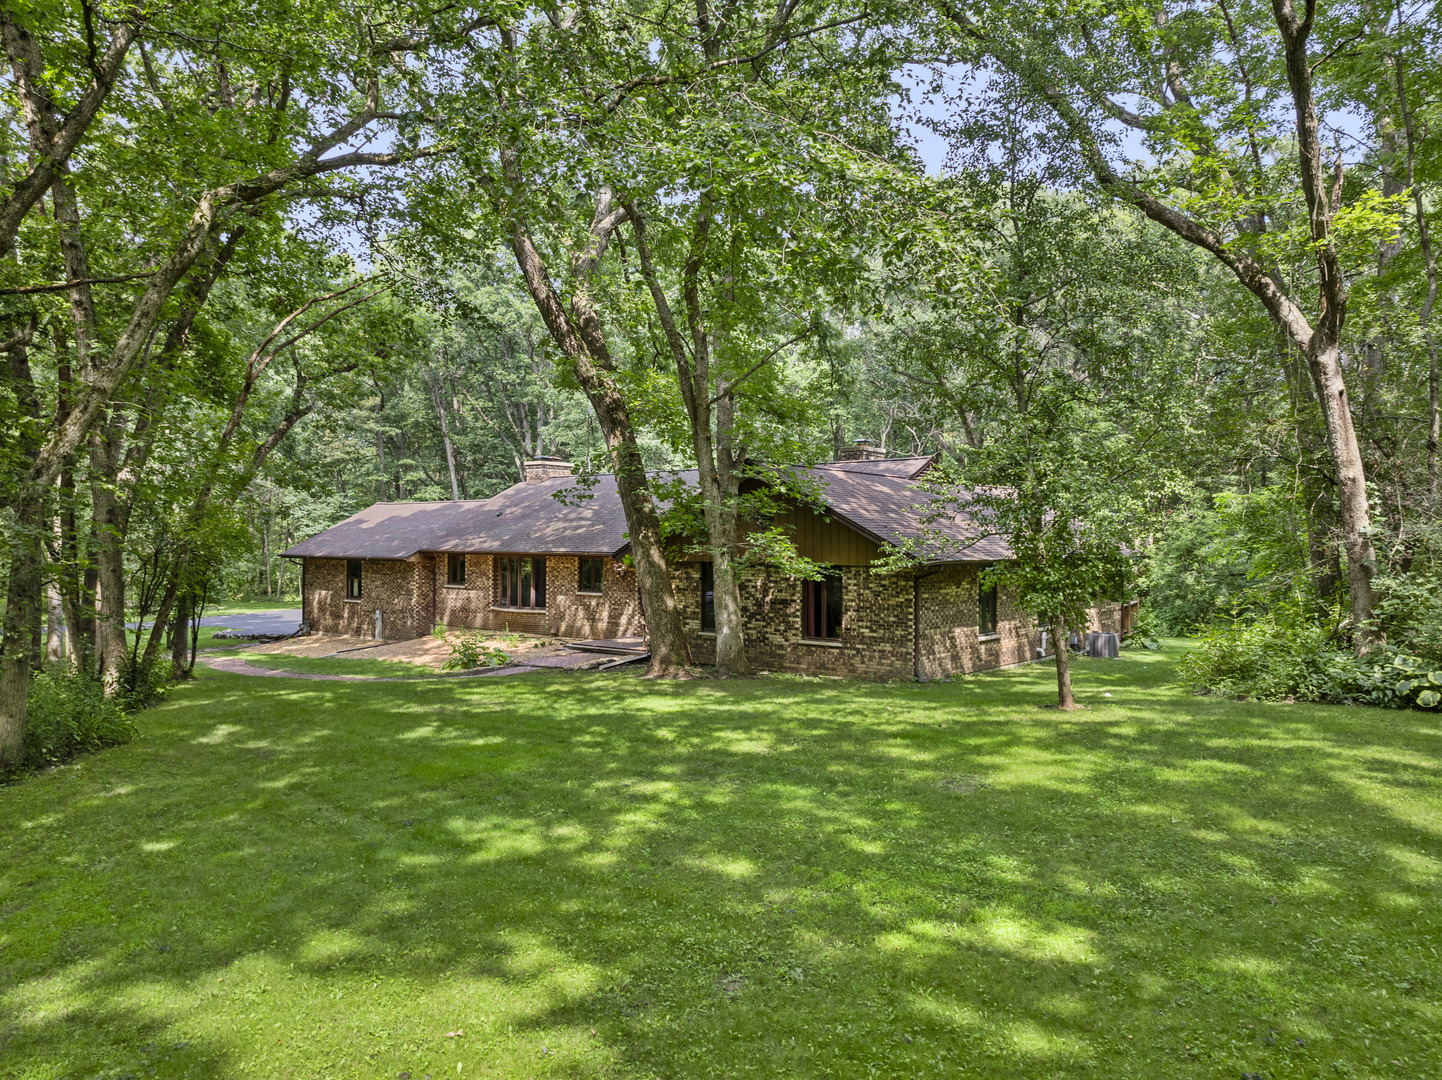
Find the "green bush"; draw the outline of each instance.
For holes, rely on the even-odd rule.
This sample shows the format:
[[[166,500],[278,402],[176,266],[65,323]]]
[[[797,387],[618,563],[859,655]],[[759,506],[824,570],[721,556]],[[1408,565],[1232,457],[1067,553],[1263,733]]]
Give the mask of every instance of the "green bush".
[[[30,682],[24,753],[16,771],[25,772],[61,763],[82,753],[128,742],[136,736],[136,728],[118,698],[106,699],[100,683],[89,675],[77,674],[60,666],[34,674]]]
[[[165,657],[157,663],[147,665],[142,658],[132,662],[128,658],[121,669],[116,701],[125,712],[135,712],[149,707],[160,702],[174,689],[175,683],[171,680],[169,658]]]
[[[1335,649],[1324,630],[1298,621],[1282,622],[1270,614],[1210,631],[1203,636],[1200,647],[1181,662],[1182,679],[1194,689],[1224,696],[1240,696],[1268,700],[1292,700],[1435,710],[1442,706],[1442,670],[1433,670],[1421,657],[1388,649],[1363,658]]]
[[[1140,607],[1130,632],[1123,642],[1123,648],[1139,647],[1153,651],[1159,651],[1162,647],[1160,639],[1164,629],[1158,616],[1144,601]]]
[[[478,632],[461,636],[451,647],[451,656],[444,666],[448,670],[466,670],[486,666],[501,666],[508,662],[510,657],[504,650],[484,643],[487,635]]]
[[[1282,620],[1269,612],[1254,619],[1213,628],[1204,632],[1198,649],[1183,659],[1181,666],[1182,680],[1194,689],[1231,697],[1243,696],[1266,700],[1295,699],[1305,701],[1329,701],[1337,683],[1332,669],[1338,654],[1323,629],[1298,620]]]

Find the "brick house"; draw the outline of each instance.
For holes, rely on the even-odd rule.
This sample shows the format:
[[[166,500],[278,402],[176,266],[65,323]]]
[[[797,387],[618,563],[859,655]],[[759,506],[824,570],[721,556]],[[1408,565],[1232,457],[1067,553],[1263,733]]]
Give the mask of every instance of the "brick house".
[[[633,571],[626,563],[625,521],[613,477],[602,474],[589,489],[578,486],[569,463],[539,458],[526,463],[526,480],[487,500],[377,504],[283,553],[302,562],[303,618],[315,632],[401,639],[426,635],[436,624],[552,635],[574,640],[645,635],[645,622]],[[774,519],[791,533],[800,554],[832,567],[827,579],[809,583],[766,568],[744,570],[741,585],[748,658],[757,670],[923,680],[1020,663],[1043,656],[1041,630],[1004,592],[979,588],[982,568],[1011,555],[997,537],[971,538],[965,553],[900,573],[871,572],[885,545],[919,533],[922,525],[916,506],[928,497],[913,486],[933,458],[883,458],[860,444],[842,460],[799,471],[816,483],[820,505],[795,505]],[[714,659],[714,612],[709,600],[711,563],[696,555],[671,559],[672,580],[696,661]],[[1092,611],[1090,628],[1116,632],[1128,630],[1136,604],[1099,603]]]

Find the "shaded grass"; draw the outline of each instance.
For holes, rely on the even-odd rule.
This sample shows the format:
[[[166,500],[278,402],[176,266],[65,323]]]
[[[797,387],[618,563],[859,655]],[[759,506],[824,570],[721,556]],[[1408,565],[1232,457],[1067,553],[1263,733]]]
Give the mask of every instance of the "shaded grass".
[[[650,683],[623,675],[536,674],[500,679],[354,684],[204,675],[144,718],[145,738],[0,791],[8,858],[0,869],[0,1076],[444,1076],[1239,1077],[1435,1076],[1442,1072],[1442,963],[1437,946],[1442,804],[1436,719],[1425,714],[1198,699],[1171,686],[1174,653],[1076,665],[1082,713],[1039,710],[1053,692],[1050,668],[1034,667],[926,687],[776,679]]]

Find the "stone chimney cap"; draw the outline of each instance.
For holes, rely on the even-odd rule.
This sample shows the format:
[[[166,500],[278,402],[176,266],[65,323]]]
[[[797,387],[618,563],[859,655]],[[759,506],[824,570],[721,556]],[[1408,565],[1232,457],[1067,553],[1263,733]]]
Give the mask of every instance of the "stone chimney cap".
[[[540,482],[561,477],[574,475],[574,463],[552,456],[538,456],[523,461],[523,478],[526,483]]]
[[[841,461],[859,461],[884,459],[886,455],[883,451],[876,448],[872,440],[863,437],[855,440],[851,446],[842,450],[840,458]]]

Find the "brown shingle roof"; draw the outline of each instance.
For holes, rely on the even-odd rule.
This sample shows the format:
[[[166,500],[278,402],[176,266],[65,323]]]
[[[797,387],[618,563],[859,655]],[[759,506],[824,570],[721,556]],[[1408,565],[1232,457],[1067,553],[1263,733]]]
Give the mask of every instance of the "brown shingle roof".
[[[283,553],[288,557],[310,557],[404,559],[421,552],[448,552],[618,555],[626,545],[627,524],[612,475],[598,475],[588,493],[573,476],[516,485],[489,499],[473,501],[378,503]],[[921,516],[934,497],[912,486],[911,481],[933,461],[929,457],[829,463],[796,472],[817,482],[827,510],[846,524],[879,543],[899,544],[934,529],[951,542],[933,550],[933,562],[1005,560],[1012,554],[1000,537],[980,536],[964,517],[924,525]],[[561,490],[573,493],[568,500],[554,498]],[[694,472],[680,475],[694,483]]]
[[[825,505],[833,515],[879,543],[899,545],[908,540],[920,539],[929,531],[945,541],[940,547],[933,545],[928,562],[1000,561],[1012,558],[1010,548],[1002,538],[985,534],[963,515],[930,522],[923,521],[925,511],[936,497],[911,485],[910,479],[850,469],[842,470],[828,464],[812,469],[796,470],[820,484]],[[876,462],[854,464],[881,464]]]

